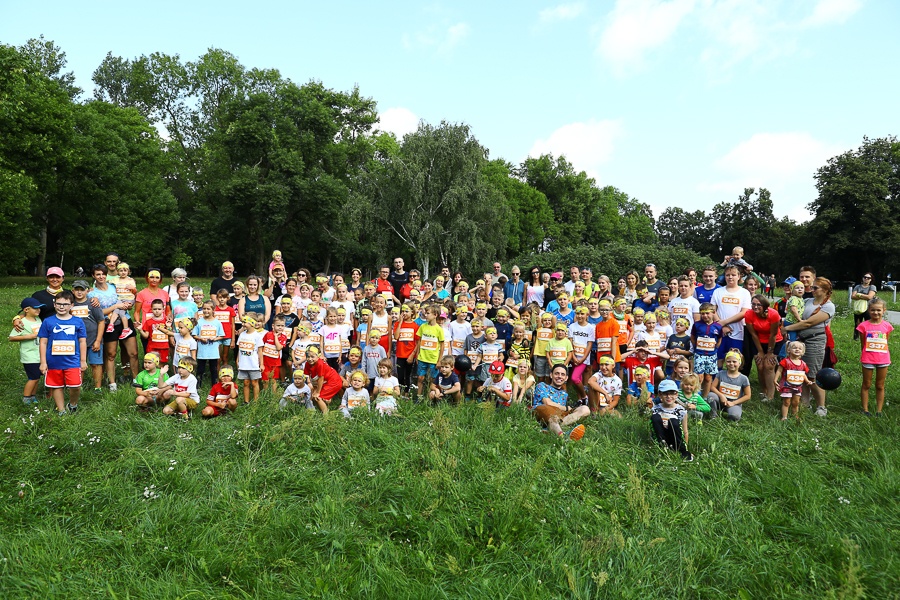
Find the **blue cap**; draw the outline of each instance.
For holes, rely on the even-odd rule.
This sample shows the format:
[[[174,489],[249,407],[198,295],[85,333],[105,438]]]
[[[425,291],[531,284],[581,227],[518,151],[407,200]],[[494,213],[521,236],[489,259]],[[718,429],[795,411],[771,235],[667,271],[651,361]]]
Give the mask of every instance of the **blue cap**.
[[[675,382],[669,379],[664,379],[659,385],[657,389],[658,393],[673,392],[677,392],[678,388]]]
[[[789,276],[784,280],[783,285],[791,285],[797,281],[797,279],[792,276]]]
[[[29,297],[22,300],[20,305],[23,310],[26,308],[32,308],[36,309],[45,306],[45,305],[33,297]]]

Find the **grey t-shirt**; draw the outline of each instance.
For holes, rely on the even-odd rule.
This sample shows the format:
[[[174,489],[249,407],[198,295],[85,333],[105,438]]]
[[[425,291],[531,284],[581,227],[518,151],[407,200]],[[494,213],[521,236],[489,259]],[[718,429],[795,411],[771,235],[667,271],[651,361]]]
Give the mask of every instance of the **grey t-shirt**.
[[[740,374],[736,377],[730,377],[727,373],[727,371],[723,369],[716,375],[719,382],[719,389],[730,401],[737,400],[742,394],[744,388],[750,386],[749,378],[746,375]]]
[[[835,313],[835,307],[831,300],[821,305],[821,311],[828,315],[828,319],[814,326],[798,332],[801,339],[810,337],[820,333],[824,333],[826,325],[828,324]],[[802,315],[802,319],[806,319],[813,315],[818,308],[813,298],[805,299],[805,307]]]

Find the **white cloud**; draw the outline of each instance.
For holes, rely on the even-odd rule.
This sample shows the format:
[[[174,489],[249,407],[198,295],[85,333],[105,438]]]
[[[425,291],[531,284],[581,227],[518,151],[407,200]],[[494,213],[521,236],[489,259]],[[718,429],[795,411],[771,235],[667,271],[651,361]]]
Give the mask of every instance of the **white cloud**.
[[[814,8],[812,13],[808,18],[803,21],[802,26],[813,27],[831,24],[835,23],[839,24],[843,23],[859,10],[862,8],[862,0],[819,0]]]
[[[382,131],[394,133],[399,141],[407,134],[417,130],[419,121],[419,117],[414,113],[408,109],[403,107],[392,107],[380,113],[378,129]]]
[[[539,18],[542,23],[546,23],[558,21],[569,20],[575,18],[583,13],[586,7],[585,2],[576,2],[578,3],[563,4],[550,8],[545,9],[540,11]]]
[[[610,21],[602,33],[597,51],[613,68],[616,72],[620,74],[631,68],[640,67],[646,53],[662,45],[674,34],[680,23],[694,8],[696,0],[672,0],[665,2],[658,0],[618,0],[610,15]]]
[[[403,46],[408,50],[431,50],[440,55],[448,55],[464,40],[471,34],[471,28],[466,22],[459,22],[445,27],[433,25],[421,31],[411,34],[404,33],[402,37]]]
[[[577,122],[564,125],[553,131],[547,139],[536,140],[528,155],[535,157],[551,152],[554,156],[564,155],[577,171],[585,171],[590,176],[599,180],[599,167],[608,161],[612,155],[614,142],[622,134],[623,128],[620,120],[605,120],[597,121],[592,119],[586,122]]]

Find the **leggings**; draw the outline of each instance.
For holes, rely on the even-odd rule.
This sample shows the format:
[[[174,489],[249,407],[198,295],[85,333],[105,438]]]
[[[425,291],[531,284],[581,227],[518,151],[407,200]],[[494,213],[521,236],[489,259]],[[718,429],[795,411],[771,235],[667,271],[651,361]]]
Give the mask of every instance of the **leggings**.
[[[677,451],[685,458],[691,456],[684,443],[679,419],[669,419],[665,426],[661,415],[655,414],[651,416],[651,422],[654,436],[658,443],[666,445],[670,449]]]
[[[211,385],[214,385],[217,381],[217,377],[218,359],[197,359],[197,370],[196,374],[197,380],[197,388],[200,388],[203,378],[204,372],[209,369],[211,381]]]
[[[586,363],[581,363],[583,364],[578,365],[573,368],[571,377],[572,381],[579,384],[583,384],[583,375],[585,371],[588,366]]]
[[[410,387],[410,379],[415,367],[415,363],[411,364],[408,362],[406,358],[397,357],[396,364],[396,368],[398,381],[401,388],[406,388]],[[426,390],[430,390],[431,381],[427,381]]]

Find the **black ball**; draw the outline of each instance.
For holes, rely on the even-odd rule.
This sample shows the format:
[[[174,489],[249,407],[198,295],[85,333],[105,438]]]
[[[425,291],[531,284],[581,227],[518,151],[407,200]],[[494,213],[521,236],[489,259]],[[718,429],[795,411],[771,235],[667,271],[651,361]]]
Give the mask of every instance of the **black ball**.
[[[832,368],[826,368],[818,371],[816,378],[816,384],[821,388],[827,391],[835,390],[841,385],[842,379],[841,374],[836,370]]]
[[[472,364],[470,359],[466,354],[455,356],[455,367],[458,372],[463,373],[468,372],[472,368]]]

